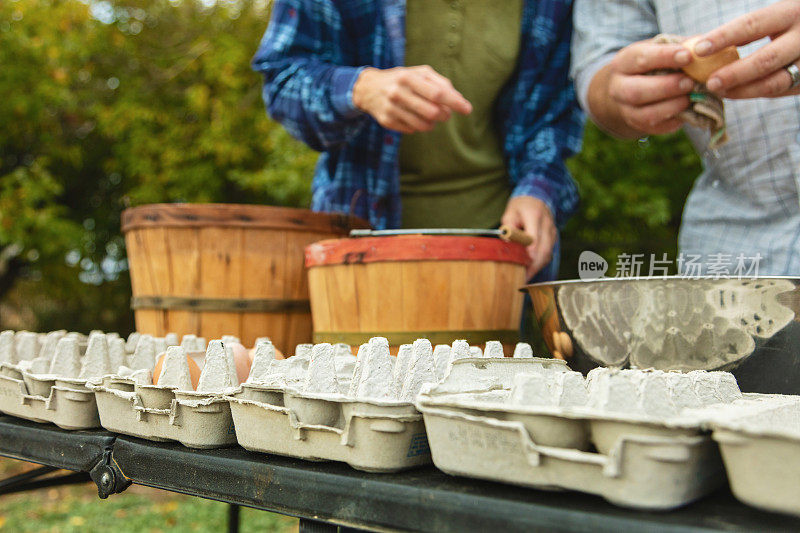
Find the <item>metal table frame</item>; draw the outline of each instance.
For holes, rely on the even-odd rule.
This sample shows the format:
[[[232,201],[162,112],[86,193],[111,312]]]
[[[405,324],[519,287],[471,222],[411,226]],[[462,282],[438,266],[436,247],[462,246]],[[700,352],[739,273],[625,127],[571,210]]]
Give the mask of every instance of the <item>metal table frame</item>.
[[[250,452],[238,447],[210,450],[192,450],[175,443],[157,443],[101,431],[64,431],[54,426],[0,416],[0,455],[46,465],[41,468],[0,481],[0,494],[67,483],[96,482],[101,499],[122,491],[133,483],[230,503],[229,531],[237,531],[239,505],[300,517],[301,531],[388,530],[463,531],[652,531],[675,532],[779,530],[800,531],[800,518],[758,511],[735,501],[729,492],[724,490],[682,509],[669,512],[637,512],[616,507],[597,497],[571,492],[545,492],[494,483],[448,476],[429,466],[395,474],[368,474],[337,463],[317,463]],[[58,468],[76,472],[46,479],[36,479]]]

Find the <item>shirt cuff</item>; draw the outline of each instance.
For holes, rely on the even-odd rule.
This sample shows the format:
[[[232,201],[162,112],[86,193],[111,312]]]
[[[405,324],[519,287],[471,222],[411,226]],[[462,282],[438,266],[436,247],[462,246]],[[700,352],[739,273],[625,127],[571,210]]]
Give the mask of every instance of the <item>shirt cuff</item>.
[[[591,113],[588,102],[588,93],[591,82],[599,70],[609,64],[616,54],[616,52],[610,52],[600,57],[575,75],[575,86],[577,95],[580,105],[587,115],[596,123],[595,117]]]
[[[352,118],[359,115],[363,112],[356,107],[353,101],[353,87],[360,74],[365,67],[351,67],[343,66],[334,68],[331,78],[331,100],[334,110],[344,118]]]

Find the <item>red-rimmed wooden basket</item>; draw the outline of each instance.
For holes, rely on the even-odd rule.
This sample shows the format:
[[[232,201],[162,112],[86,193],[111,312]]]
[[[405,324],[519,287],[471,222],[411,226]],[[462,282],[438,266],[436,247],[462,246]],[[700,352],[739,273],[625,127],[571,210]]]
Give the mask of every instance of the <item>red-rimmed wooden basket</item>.
[[[335,214],[317,213],[302,209],[236,204],[155,204],[126,209],[122,215],[122,230],[125,235],[133,293],[132,305],[138,331],[160,336],[171,331],[180,334],[192,333],[211,339],[227,334],[236,335],[249,347],[258,336],[269,336],[281,351],[291,355],[297,343],[311,342],[312,328],[303,252],[306,245],[319,240],[347,235],[351,229],[369,227],[368,223],[358,218]]]
[[[306,247],[306,264],[309,274],[309,287],[315,342],[343,342],[356,346],[375,336],[386,336],[393,347],[412,342],[418,338],[429,338],[433,344],[450,344],[456,339],[466,339],[472,344],[482,344],[489,340],[502,340],[509,354],[517,340],[523,301],[519,288],[525,284],[525,268],[528,258],[523,245],[485,237],[409,235],[320,241]]]

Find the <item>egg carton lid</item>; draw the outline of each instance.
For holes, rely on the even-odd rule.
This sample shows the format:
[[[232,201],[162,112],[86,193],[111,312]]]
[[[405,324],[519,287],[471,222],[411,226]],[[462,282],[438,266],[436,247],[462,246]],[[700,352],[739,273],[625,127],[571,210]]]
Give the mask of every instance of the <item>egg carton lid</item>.
[[[781,395],[753,393],[743,393],[742,397],[729,403],[715,403],[696,408],[687,408],[675,415],[661,416],[650,413],[636,413],[608,410],[586,406],[556,406],[511,404],[501,401],[490,401],[480,398],[489,396],[498,389],[489,389],[463,392],[451,392],[445,387],[435,386],[429,389],[424,389],[417,398],[416,405],[421,412],[424,407],[443,407],[490,412],[495,411],[522,414],[555,416],[579,420],[589,420],[636,425],[647,425],[678,429],[709,430],[716,426],[735,424],[740,414],[752,409],[758,412],[780,406],[786,402]]]
[[[476,381],[482,378],[489,378],[495,380],[496,384],[491,388],[501,388],[510,389],[515,375],[519,373],[530,372],[544,369],[567,372],[571,370],[563,359],[549,358],[471,357],[458,359],[452,362],[448,373],[442,383],[446,385],[442,389],[452,384],[451,390],[465,392],[472,390],[480,390],[480,388],[469,389]]]
[[[752,401],[744,405],[718,411],[711,416],[708,425],[715,430],[723,430],[753,437],[761,437],[785,439],[800,444],[800,396],[794,395],[766,394],[745,394],[745,397],[750,397]],[[797,427],[790,427],[792,422]],[[800,450],[797,457],[800,458]]]
[[[783,401],[782,395],[751,393],[744,393],[741,398],[729,403],[715,403],[696,408],[686,408],[675,414],[665,415],[608,410],[587,406],[555,406],[515,405],[500,401],[486,401],[492,394],[511,389],[514,375],[518,373],[534,373],[544,371],[571,371],[566,363],[557,359],[466,358],[454,361],[450,372],[442,382],[424,385],[415,402],[420,412],[424,406],[437,406],[490,412],[499,411],[528,415],[556,416],[571,419],[613,423],[634,426],[648,425],[676,429],[702,431],[711,429],[712,422],[730,419],[721,417],[720,411],[731,405],[730,413],[736,413],[743,409],[774,405]]]

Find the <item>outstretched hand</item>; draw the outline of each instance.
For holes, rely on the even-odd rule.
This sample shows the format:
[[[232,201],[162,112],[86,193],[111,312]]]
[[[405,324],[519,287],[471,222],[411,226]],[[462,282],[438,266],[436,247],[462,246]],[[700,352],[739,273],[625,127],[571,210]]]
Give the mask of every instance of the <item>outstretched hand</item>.
[[[362,71],[353,88],[353,102],[356,107],[369,114],[383,127],[406,134],[422,131],[431,131],[437,122],[443,122],[449,119],[453,111],[466,115],[472,112],[472,105],[453,86],[449,79],[441,75],[429,66],[417,66],[413,67],[399,67],[388,69],[367,68]]]

